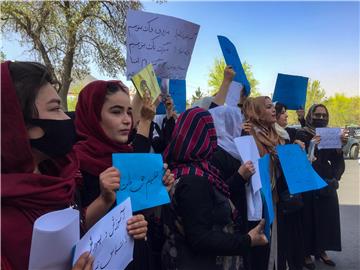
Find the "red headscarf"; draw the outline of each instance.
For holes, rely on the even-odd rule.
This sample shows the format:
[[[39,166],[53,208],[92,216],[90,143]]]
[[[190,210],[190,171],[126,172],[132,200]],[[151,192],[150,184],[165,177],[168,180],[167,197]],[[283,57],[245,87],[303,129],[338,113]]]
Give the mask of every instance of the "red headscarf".
[[[29,260],[33,225],[36,219],[42,215],[52,211],[66,208],[73,202],[76,185],[75,179],[79,176],[78,163],[73,155],[68,155],[65,159],[52,162],[51,170],[43,168],[50,175],[42,174],[34,174],[34,161],[23,117],[9,69],[10,62],[6,62],[1,65],[1,110],[2,114],[1,129],[1,145],[2,149],[1,154],[1,197],[2,201],[1,222],[1,246],[2,258],[7,264],[1,264],[4,268],[9,269],[9,265],[15,269],[27,269]]]
[[[209,161],[217,146],[217,139],[216,132],[211,114],[203,109],[196,107],[197,108],[190,109],[181,114],[176,123],[170,142],[165,150],[163,155],[176,179],[182,176],[191,175],[203,176],[207,177],[208,181],[213,185],[221,192],[225,195],[229,197],[229,189],[226,183],[220,178],[220,173]]]
[[[97,176],[106,169],[112,166],[112,153],[132,152],[133,148],[128,144],[121,144],[113,141],[106,135],[100,125],[101,117],[101,112],[105,99],[109,83],[117,83],[124,91],[128,92],[127,87],[120,81],[99,81],[90,82],[80,93],[75,114],[75,124],[77,132],[80,137],[80,141],[76,144],[74,148],[77,153],[80,160],[80,168],[85,171],[93,175]]]

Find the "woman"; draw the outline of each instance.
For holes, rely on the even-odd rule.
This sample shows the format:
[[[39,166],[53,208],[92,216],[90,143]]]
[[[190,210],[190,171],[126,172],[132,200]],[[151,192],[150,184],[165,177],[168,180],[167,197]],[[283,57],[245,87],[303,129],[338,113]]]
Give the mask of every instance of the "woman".
[[[78,155],[80,160],[80,169],[84,178],[84,187],[82,190],[82,202],[85,206],[95,201],[101,192],[101,188],[99,184],[103,179],[110,179],[109,182],[118,183],[119,176],[119,172],[116,168],[112,167],[112,153],[148,152],[147,147],[137,143],[137,137],[132,145],[129,144],[129,135],[132,130],[132,109],[130,105],[130,100],[128,88],[120,81],[94,81],[87,85],[80,93],[75,114],[75,123],[79,139],[74,148]],[[152,263],[152,257],[147,243],[143,241],[137,241],[135,245],[134,261],[129,265],[127,269],[146,269],[151,268]],[[143,107],[141,111],[141,119],[137,131],[139,136],[146,137],[149,133],[149,129],[151,121],[154,115],[154,109],[150,104],[150,97],[146,95]],[[173,182],[173,177],[168,169],[164,177],[164,184],[170,187]],[[109,194],[108,200],[113,203],[105,209],[107,211],[111,208],[116,198],[116,194]],[[150,233],[149,238],[153,237]]]
[[[345,169],[343,154],[341,149],[315,149],[314,155],[316,160],[312,163],[314,169],[322,178],[328,182],[328,186],[318,191],[310,191],[303,194],[304,198],[303,221],[305,248],[305,266],[309,269],[314,269],[316,265],[312,262],[311,255],[315,255],[328,265],[335,266],[335,263],[327,255],[325,251],[328,250],[341,251],[341,236],[340,227],[339,204],[336,190],[340,179]],[[311,140],[316,139],[316,134],[315,129],[328,126],[329,119],[329,114],[327,108],[321,104],[315,104],[309,108],[306,118],[306,126],[296,133],[296,139],[303,141],[308,149]]]
[[[297,132],[296,128],[293,128],[287,127],[288,123],[288,118],[287,109],[286,105],[283,104],[279,102],[276,102],[275,105],[276,115],[276,119],[275,128],[280,137],[285,140],[286,143],[296,143],[298,144],[304,149],[305,146],[304,143],[298,140],[295,140],[296,130]],[[299,122],[302,118],[299,115]],[[298,110],[297,113],[301,111],[303,110]]]
[[[302,196],[298,194],[290,196],[290,194],[286,186],[285,190],[280,194],[277,210],[278,232],[278,248],[283,251],[278,253],[278,270],[285,270],[287,264],[290,270],[302,269],[304,253],[303,235],[301,213],[303,203]],[[296,129],[290,128],[286,128],[288,115],[287,114],[286,107],[283,103],[276,102],[275,106],[276,114],[276,119],[275,128],[280,137],[286,142],[284,144],[295,143],[304,149],[305,147],[304,143],[299,140],[295,140]]]
[[[262,97],[251,98],[246,101],[244,105],[244,111],[247,122],[251,123],[250,135],[253,135],[261,157],[269,153],[271,160],[270,169],[272,193],[273,199],[274,211],[277,215],[272,226],[272,234],[270,250],[263,249],[252,253],[252,266],[255,265],[254,269],[266,269],[273,270],[274,266],[277,266],[277,269],[286,269],[285,260],[292,269],[301,269],[301,255],[298,255],[299,249],[288,240],[290,234],[292,239],[294,233],[300,239],[301,236],[295,226],[291,227],[291,230],[287,230],[290,224],[296,223],[296,218],[284,218],[283,209],[284,211],[284,203],[287,199],[288,189],[280,164],[276,151],[276,146],[280,144],[284,144],[284,139],[275,131],[276,115],[276,111],[274,105],[269,97],[261,96]]]
[[[1,194],[2,198],[1,227],[2,269],[28,269],[33,224],[37,218],[46,213],[76,205],[80,201],[77,196],[76,190],[82,183],[78,160],[71,150],[75,137],[75,130],[72,122],[61,108],[61,101],[55,89],[51,84],[52,80],[45,67],[39,63],[27,62],[4,62],[1,66],[2,120],[2,148],[1,159],[2,187]],[[83,229],[89,228],[99,218],[107,212],[101,211],[98,204],[92,204],[87,209],[81,208],[81,223]],[[137,226],[144,218],[140,216],[129,220],[128,230],[135,238],[139,235],[137,229],[146,229],[146,226]],[[110,193],[114,191],[103,181],[103,193]]]
[[[249,230],[248,217],[250,221],[261,217],[248,216],[247,201],[247,189],[251,190],[250,185],[246,185],[250,179],[251,175],[255,173],[255,168],[252,162],[248,161],[242,164],[242,160],[235,144],[234,139],[241,136],[242,129],[241,126],[243,117],[239,108],[230,106],[219,106],[209,110],[213,118],[217,136],[218,147],[212,158],[212,162],[220,171],[223,178],[229,186],[230,192],[230,198],[235,207],[237,212],[235,222],[239,232],[245,233]],[[250,269],[248,256],[244,256],[244,265],[245,269]],[[261,197],[258,192],[259,197],[254,199],[259,201],[261,206]]]
[[[209,112],[199,108],[193,108],[182,113],[177,122],[170,142],[164,153],[164,157],[175,176],[177,180],[173,192],[171,208],[166,219],[166,228],[167,240],[164,245],[162,261],[164,269],[229,269],[223,256],[233,256],[240,255],[249,250],[251,246],[267,244],[267,240],[263,232],[264,221],[257,227],[245,235],[237,233],[223,232],[228,231],[233,224],[232,217],[232,210],[229,200],[229,186],[220,178],[220,172],[209,162],[217,146],[216,133],[212,118]]]

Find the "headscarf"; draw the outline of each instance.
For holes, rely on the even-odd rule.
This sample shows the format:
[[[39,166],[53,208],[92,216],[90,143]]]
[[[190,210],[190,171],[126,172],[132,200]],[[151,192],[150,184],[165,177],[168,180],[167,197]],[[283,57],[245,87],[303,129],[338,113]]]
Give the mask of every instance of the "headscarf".
[[[241,127],[243,119],[240,109],[238,107],[228,106],[219,106],[209,110],[213,118],[214,124],[216,130],[218,146],[219,146],[235,158],[241,161],[241,157],[237,150],[236,146],[234,142],[234,139],[241,136],[241,132],[242,128]]]
[[[221,179],[220,174],[217,168],[210,164],[210,160],[217,146],[216,132],[211,114],[203,109],[199,108],[193,108],[186,111],[180,115],[177,121],[169,143],[163,154],[164,158],[175,177],[175,179],[188,175],[205,176],[211,184],[226,196],[229,197],[229,189],[226,183]]]
[[[133,152],[133,147],[126,143],[122,144],[118,143],[110,139],[105,133],[100,125],[101,117],[101,112],[107,93],[107,88],[109,84],[117,84],[124,91],[128,92],[128,88],[120,81],[104,81],[98,80],[90,83],[82,89],[79,96],[75,114],[75,122],[76,130],[80,139],[77,143],[74,148],[80,160],[80,169],[89,173],[95,176],[99,176],[104,170],[112,166],[112,153],[124,153]]]
[[[329,119],[329,113],[325,105],[321,104],[313,104],[309,109],[305,119],[305,126],[303,129],[314,136],[316,135],[315,128],[316,130],[316,128],[313,123],[314,115],[315,112],[318,107],[320,107],[324,108],[328,117],[327,118],[327,124],[325,125],[328,125]]]
[[[245,118],[254,126],[250,134],[253,135],[259,150],[260,156],[263,156],[268,153],[276,153],[275,147],[280,143],[283,143],[283,141],[278,134],[275,129],[275,125],[273,124],[267,123],[263,120],[266,112],[265,107],[265,100],[271,98],[264,96],[261,96],[253,98],[248,98],[244,104],[244,108]]]
[[[77,178],[79,180],[78,162],[74,155],[70,154],[61,160],[52,160],[51,166],[42,166],[42,170],[49,174],[37,174],[33,173],[35,165],[25,124],[20,105],[11,76],[9,68],[10,62],[1,63],[1,114],[2,118],[1,125],[1,197],[2,201],[1,222],[1,248],[2,258],[14,269],[27,269],[29,260],[33,226],[37,218],[51,211],[59,210],[68,207],[73,203]]]

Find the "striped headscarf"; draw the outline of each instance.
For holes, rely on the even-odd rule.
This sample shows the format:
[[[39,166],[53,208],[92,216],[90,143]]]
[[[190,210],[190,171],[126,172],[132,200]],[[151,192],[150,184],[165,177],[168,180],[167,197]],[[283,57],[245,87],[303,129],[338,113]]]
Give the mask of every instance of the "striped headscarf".
[[[176,179],[188,175],[205,176],[211,184],[215,186],[218,190],[228,197],[229,195],[229,189],[226,183],[221,179],[220,172],[209,161],[216,149],[217,145],[217,139],[216,132],[211,114],[203,109],[197,107],[188,110],[181,114],[176,123],[170,142],[164,152],[164,159],[168,164]]]

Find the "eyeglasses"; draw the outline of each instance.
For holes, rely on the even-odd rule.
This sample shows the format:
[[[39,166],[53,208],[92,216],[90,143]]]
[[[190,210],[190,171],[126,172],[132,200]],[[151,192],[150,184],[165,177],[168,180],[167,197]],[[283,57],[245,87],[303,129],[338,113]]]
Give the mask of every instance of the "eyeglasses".
[[[327,118],[328,117],[326,113],[314,113],[314,116],[317,118]]]

